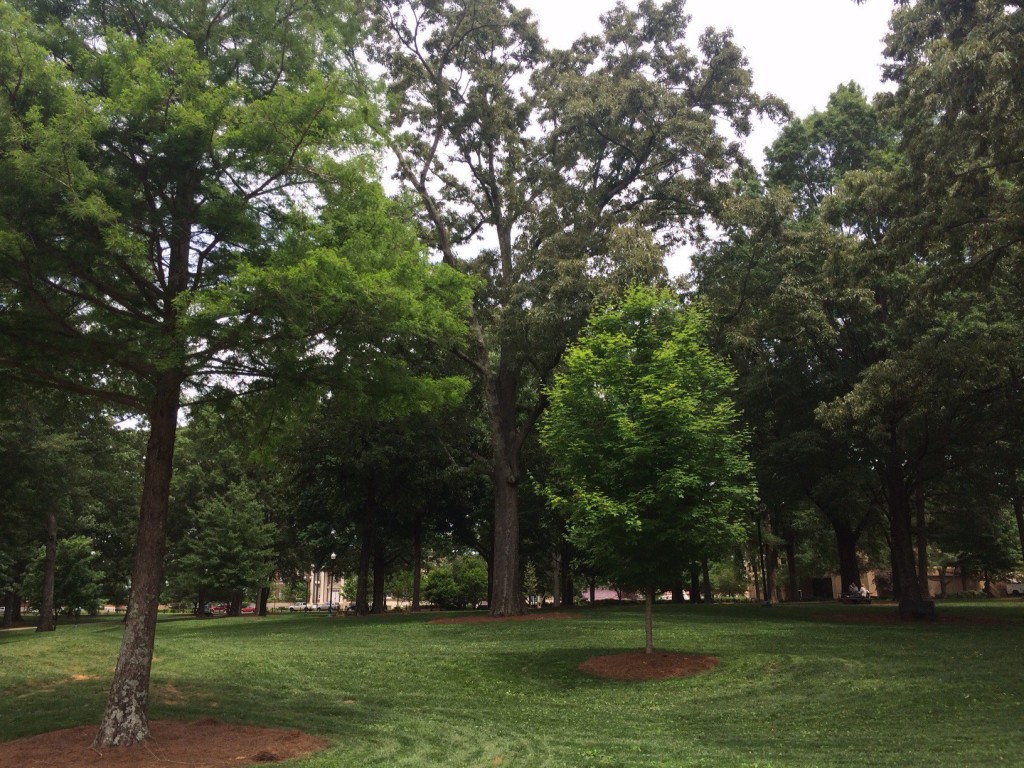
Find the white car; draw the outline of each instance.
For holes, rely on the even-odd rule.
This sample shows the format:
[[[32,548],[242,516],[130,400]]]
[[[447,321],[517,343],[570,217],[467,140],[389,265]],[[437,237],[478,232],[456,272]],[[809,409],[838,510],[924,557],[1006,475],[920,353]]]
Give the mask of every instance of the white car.
[[[1006,581],[1006,590],[1007,596],[1017,595],[1019,596],[1024,595],[1024,582],[1013,580]]]
[[[301,601],[295,603],[287,608],[291,612],[305,612],[318,610],[316,604],[308,604],[305,602]]]

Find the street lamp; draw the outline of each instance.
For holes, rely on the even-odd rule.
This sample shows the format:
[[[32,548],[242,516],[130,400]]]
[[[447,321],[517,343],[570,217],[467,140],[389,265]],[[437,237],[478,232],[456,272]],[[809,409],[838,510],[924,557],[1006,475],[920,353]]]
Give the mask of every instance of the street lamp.
[[[331,564],[329,575],[329,589],[328,593],[329,601],[329,616],[333,616],[334,607],[333,590],[333,581],[336,557],[338,556],[333,551],[330,556]]]

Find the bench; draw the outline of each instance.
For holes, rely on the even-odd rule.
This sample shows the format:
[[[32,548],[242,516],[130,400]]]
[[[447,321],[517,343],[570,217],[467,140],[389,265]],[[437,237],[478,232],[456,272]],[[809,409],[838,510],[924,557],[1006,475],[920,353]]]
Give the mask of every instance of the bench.
[[[841,604],[869,604],[873,601],[873,596],[869,595],[864,596],[860,595],[844,595],[840,597]]]

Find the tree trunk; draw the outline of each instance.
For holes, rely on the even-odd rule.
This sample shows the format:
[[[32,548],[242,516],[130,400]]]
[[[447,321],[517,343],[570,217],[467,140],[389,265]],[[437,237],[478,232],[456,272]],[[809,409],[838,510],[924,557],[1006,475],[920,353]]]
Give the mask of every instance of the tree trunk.
[[[648,587],[646,591],[645,600],[645,654],[652,654],[654,650],[653,641],[653,613],[654,591],[654,587]]]
[[[835,536],[839,561],[841,590],[844,594],[852,583],[861,586],[860,567],[857,551],[858,535],[844,520],[830,518]]]
[[[569,545],[564,543],[560,557],[561,577],[562,590],[560,604],[563,607],[572,607],[575,600],[574,587],[570,567],[572,558],[568,551]]]
[[[696,563],[691,563],[690,568],[690,599],[691,603],[702,603],[699,565]]]
[[[42,592],[37,632],[55,631],[56,626],[54,595],[57,535],[57,527],[56,512],[48,511],[46,515],[46,537]]]
[[[2,624],[3,628],[9,628],[13,626],[15,619],[15,611],[17,595],[11,590],[6,590],[4,594],[4,614]]]
[[[938,568],[938,575],[939,579],[940,593],[944,599],[947,595],[947,566],[941,564]]]
[[[243,595],[241,590],[237,590],[233,593],[229,607],[229,615],[236,617],[241,616],[241,611]]]
[[[382,614],[386,612],[385,588],[387,570],[383,539],[375,529],[373,539],[373,599],[370,613],[377,614]]]
[[[796,547],[794,534],[790,531],[786,541],[787,581],[787,600],[791,602],[795,602],[799,600],[799,591],[797,570],[796,563]]]
[[[766,594],[764,600],[769,603],[777,603],[777,584],[778,554],[774,547],[767,544],[765,546],[765,566],[764,566],[766,582],[765,589]]]
[[[684,585],[682,579],[678,579],[673,582],[671,603],[681,603],[685,602],[684,597]]]
[[[917,560],[917,576],[920,586],[920,590],[925,598],[930,597],[930,592],[928,575],[929,569],[927,545],[926,509],[924,492],[919,487],[914,495],[916,518]]]
[[[561,578],[562,574],[560,553],[556,550],[552,556],[552,584],[553,608],[559,604],[562,592],[562,587]]]
[[[1017,525],[1022,557],[1024,557],[1024,499],[1017,478],[1017,468],[1011,465],[1009,474],[1011,501]]]
[[[593,605],[596,603],[596,578],[591,578],[589,581],[589,586],[590,604]]]
[[[897,598],[902,601],[908,600],[915,601],[926,599],[927,595],[921,588],[916,572],[913,541],[912,506],[905,470],[897,459],[892,459],[883,467],[886,498],[889,515],[891,543],[893,555],[894,577]]]
[[[268,614],[268,604],[270,592],[270,586],[263,586],[260,590],[258,599],[257,610],[257,614],[262,617],[266,617]]]
[[[180,396],[181,378],[177,372],[162,374],[158,382],[149,418],[150,434],[146,451],[143,490],[131,585],[131,594],[119,656],[101,725],[93,743],[94,747],[128,746],[142,742],[149,737],[147,710],[150,677],[166,542],[166,524]]]
[[[356,614],[361,615],[369,614],[369,595],[368,586],[370,570],[372,547],[372,527],[367,525],[362,528],[360,539],[360,548],[357,578],[356,603]]]
[[[703,586],[703,598],[709,604],[714,602],[714,600],[709,572],[708,560],[704,559],[701,563],[702,578]]]
[[[200,587],[197,596],[197,608],[196,615],[201,618],[206,618],[205,606],[208,601],[207,598],[207,591],[206,587]]]
[[[517,400],[518,396],[518,381],[514,371],[506,360],[504,350],[497,376],[486,376],[485,387],[490,418],[491,442],[494,461],[492,480],[494,488],[494,526],[493,581],[489,614],[496,616],[524,615],[528,610],[522,594],[519,555],[519,512],[518,505],[519,457]]]
[[[422,522],[421,517],[417,515],[414,522],[413,539],[412,587],[411,604],[411,611],[416,612],[420,611],[422,568]]]

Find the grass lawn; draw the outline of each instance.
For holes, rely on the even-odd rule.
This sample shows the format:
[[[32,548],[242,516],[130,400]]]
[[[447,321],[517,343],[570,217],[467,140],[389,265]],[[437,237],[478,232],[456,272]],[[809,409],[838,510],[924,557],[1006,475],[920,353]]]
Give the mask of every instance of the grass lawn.
[[[580,611],[565,620],[443,625],[427,623],[438,614],[361,619],[303,615],[211,620],[171,619],[160,622],[152,677],[150,717],[189,720],[212,716],[226,721],[299,729],[327,738],[335,747],[289,766],[481,766],[760,766],[1020,766],[1024,760],[1024,603],[940,604],[940,613],[956,622],[909,625],[842,621],[844,616],[892,614],[893,605],[657,606],[654,625],[656,649],[719,656],[720,667],[699,677],[655,682],[619,682],[590,678],[575,669],[587,657],[643,648],[642,608],[614,607]],[[0,632],[0,741],[100,720],[121,635],[120,622],[110,619],[61,625],[56,633]]]

